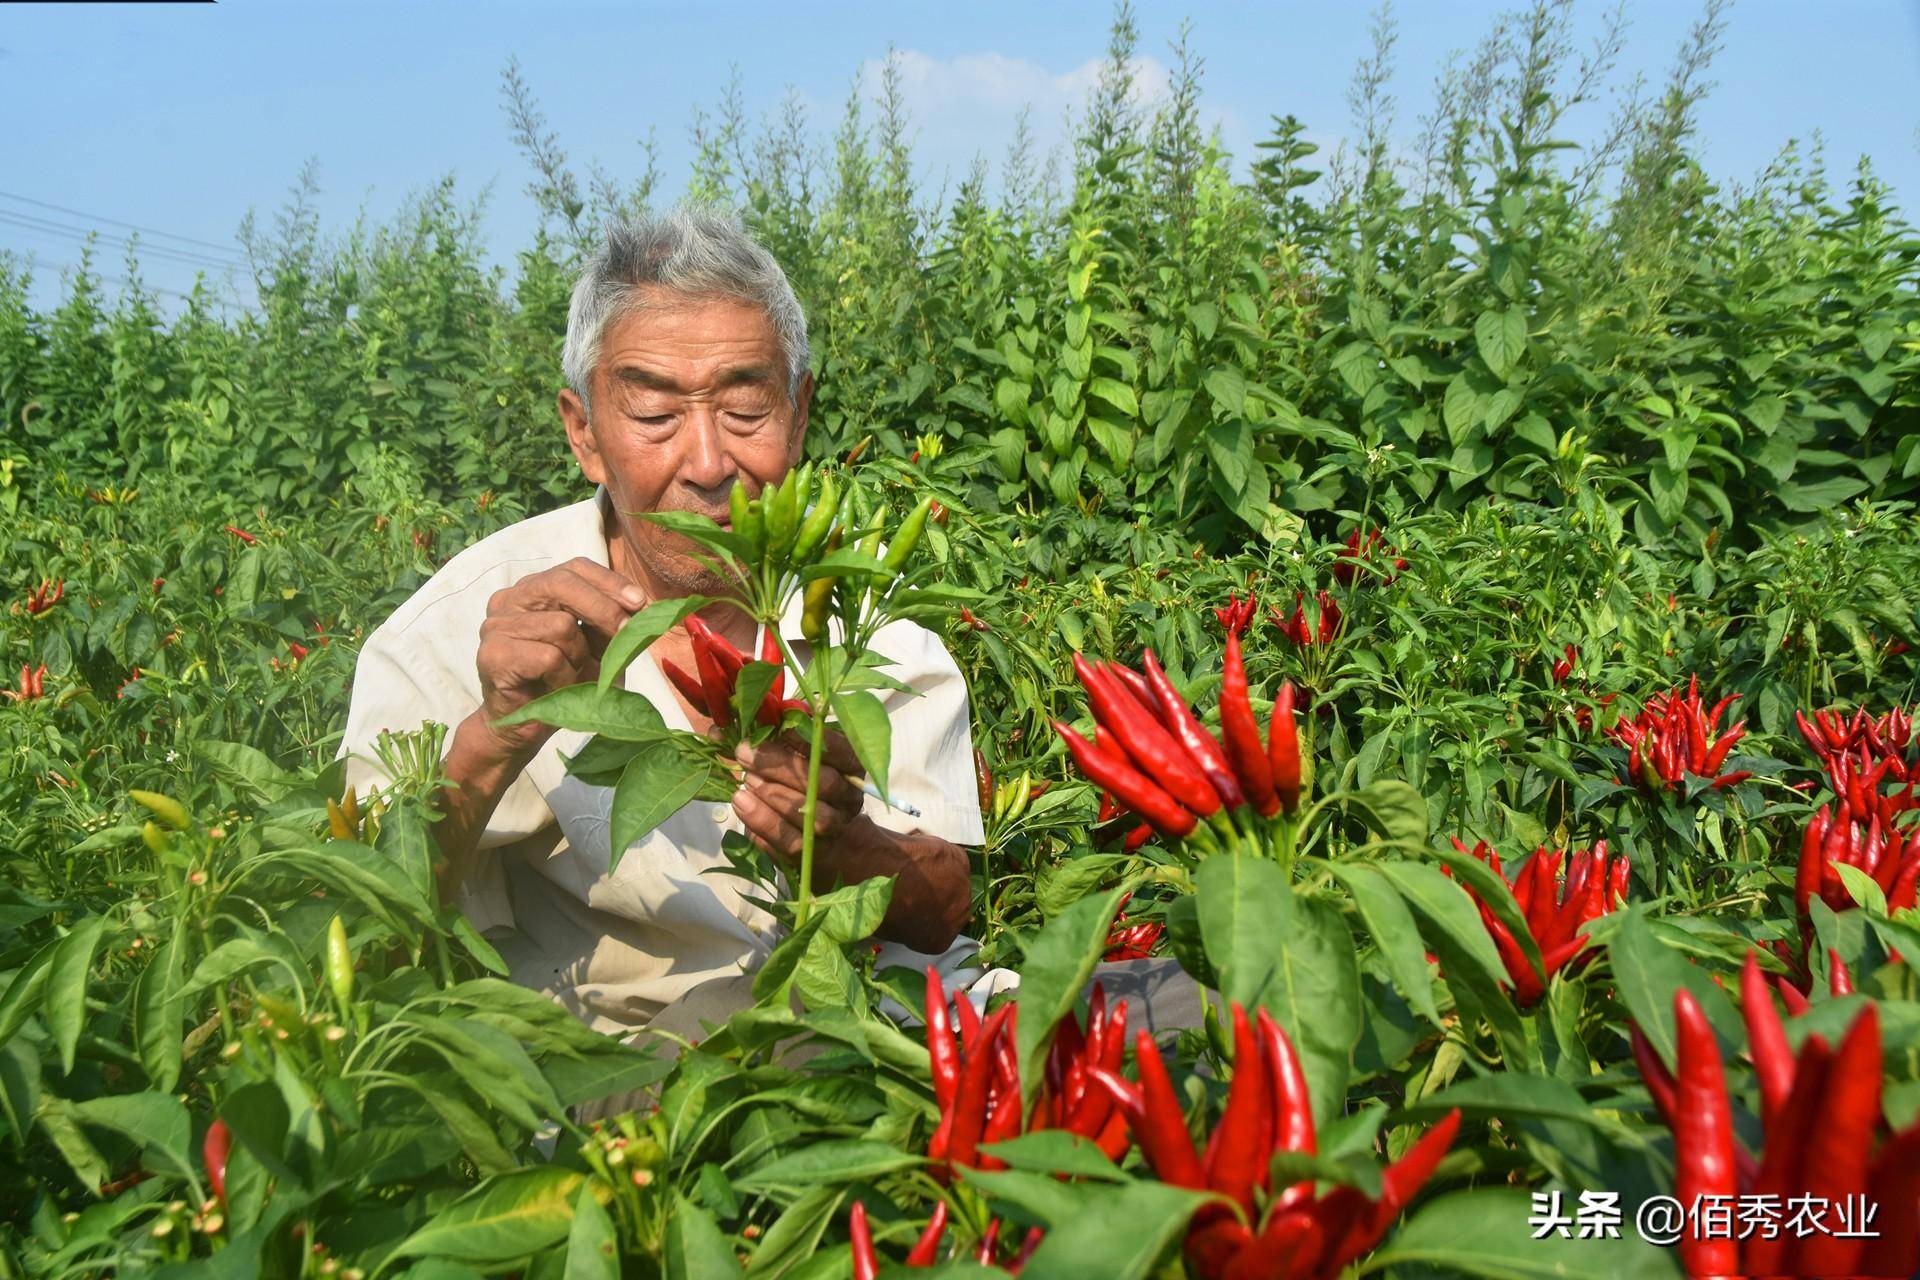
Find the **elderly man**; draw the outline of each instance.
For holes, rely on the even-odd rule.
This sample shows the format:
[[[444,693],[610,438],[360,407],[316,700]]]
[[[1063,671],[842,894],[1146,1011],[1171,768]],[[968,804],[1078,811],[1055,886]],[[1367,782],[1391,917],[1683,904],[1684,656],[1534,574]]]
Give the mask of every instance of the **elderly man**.
[[[594,497],[504,529],[457,555],[370,637],[360,657],[343,749],[357,787],[384,782],[370,748],[379,731],[438,721],[452,727],[438,839],[446,864],[441,886],[480,928],[513,927],[501,946],[518,981],[547,991],[604,1031],[652,1023],[689,1034],[751,1001],[745,978],[772,949],[776,922],[748,899],[766,891],[723,873],[722,837],[740,831],[790,869],[797,868],[806,757],[798,742],[740,749],[746,778],[730,806],[692,802],[627,851],[610,875],[610,791],[568,776],[563,761],[586,737],[534,724],[498,729],[495,721],[540,695],[597,675],[597,656],[631,614],[662,598],[728,594],[727,584],[701,564],[690,541],[632,513],[688,510],[726,523],[732,487],[776,484],[801,458],[813,388],[804,315],[780,267],[724,213],[692,208],[613,227],[573,291],[557,409]],[[846,741],[833,734],[821,781],[815,887],[885,875],[898,877],[880,937],[920,953],[947,952],[967,917],[971,890],[965,846],[984,839],[972,776],[967,693],[960,673],[936,637],[910,622],[884,627],[872,644],[913,693],[888,695],[893,732],[890,794],[917,818],[868,799],[843,772],[858,768]],[[652,699],[670,726],[704,732],[710,722],[661,675],[660,658],[693,668],[689,637],[676,628],[626,671],[625,686]],[[757,625],[739,609],[716,604],[699,615],[746,652],[757,651]],[[805,662],[797,608],[779,629],[783,642]]]
[[[369,638],[360,657],[343,749],[355,787],[386,782],[370,749],[379,732],[436,721],[453,727],[437,839],[446,858],[441,887],[482,930],[509,930],[499,943],[517,981],[548,992],[604,1032],[646,1027],[692,1037],[752,1002],[750,975],[773,948],[776,922],[749,899],[768,892],[728,874],[723,836],[740,831],[793,872],[799,860],[806,759],[797,741],[740,749],[745,781],[729,807],[692,802],[628,850],[609,874],[611,791],[568,776],[563,763],[587,735],[496,721],[540,695],[597,675],[596,657],[631,614],[662,598],[728,594],[730,585],[704,568],[689,541],[631,513],[692,510],[725,524],[734,484],[756,492],[782,478],[801,457],[812,390],[804,315],[779,266],[728,215],[694,207],[616,227],[586,267],[572,297],[558,405],[574,455],[597,489],[592,499],[516,524],[457,555]],[[845,739],[831,734],[816,818],[815,887],[895,876],[880,964],[937,965],[952,979],[976,947],[959,935],[971,903],[967,846],[985,838],[972,773],[968,703],[963,678],[936,636],[913,623],[885,625],[870,645],[911,692],[884,695],[893,733],[888,788],[899,809],[868,798],[847,776],[858,764]],[[1133,1001],[1137,1026],[1198,1026],[1199,990],[1170,959],[1100,966],[1108,995]],[[624,687],[649,697],[670,726],[704,732],[710,722],[661,675],[662,657],[692,668],[690,638],[675,629],[626,670]],[[715,605],[700,616],[744,651],[757,652],[757,625],[739,609]],[[795,606],[779,627],[782,642],[803,664],[810,656]],[[1018,979],[997,969],[970,983],[975,1003]]]

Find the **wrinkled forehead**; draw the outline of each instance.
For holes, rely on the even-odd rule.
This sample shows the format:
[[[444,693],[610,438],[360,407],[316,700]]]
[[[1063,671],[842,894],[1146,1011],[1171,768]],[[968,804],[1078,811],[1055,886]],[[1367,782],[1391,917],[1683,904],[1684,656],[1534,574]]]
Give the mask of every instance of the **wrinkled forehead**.
[[[634,301],[609,323],[601,343],[599,372],[613,385],[682,392],[713,390],[745,385],[779,385],[783,377],[782,351],[773,324],[762,307],[736,298],[690,295],[657,287],[637,289]]]

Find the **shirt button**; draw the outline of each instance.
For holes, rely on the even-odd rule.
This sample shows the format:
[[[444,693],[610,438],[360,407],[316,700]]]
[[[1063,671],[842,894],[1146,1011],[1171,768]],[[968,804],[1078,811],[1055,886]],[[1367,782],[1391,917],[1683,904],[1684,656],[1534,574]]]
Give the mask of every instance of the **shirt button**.
[[[715,807],[713,811],[713,818],[716,823],[723,824],[727,822],[732,816],[732,810],[730,806],[723,805]]]

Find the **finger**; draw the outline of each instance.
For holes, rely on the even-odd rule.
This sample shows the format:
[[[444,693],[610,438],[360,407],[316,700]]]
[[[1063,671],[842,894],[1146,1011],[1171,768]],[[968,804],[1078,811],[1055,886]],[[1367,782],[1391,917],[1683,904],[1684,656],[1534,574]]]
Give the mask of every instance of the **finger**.
[[[754,780],[741,790],[748,791],[796,831],[804,830],[805,796],[803,791],[763,780]],[[846,803],[845,794],[831,796],[823,789],[816,802],[814,827],[816,835],[829,836],[836,834],[861,811],[858,792],[852,793],[855,803]]]
[[[556,675],[578,673],[595,664],[595,655],[587,637],[571,614],[557,611],[545,611],[534,613],[504,615],[484,620],[481,626],[482,647],[530,644],[548,646],[559,651],[564,659],[565,672],[555,671]]]
[[[590,579],[566,565],[533,575],[490,599],[488,610],[490,616],[535,612],[563,612],[578,620],[590,634],[590,640],[602,648],[632,615],[621,596],[610,592],[603,577]]]
[[[829,729],[824,736],[825,754],[824,761],[843,774],[850,775],[864,775],[866,771],[850,742],[840,731]]]
[[[751,776],[781,785],[803,795],[806,785],[807,767],[805,753],[797,753],[783,743],[774,742],[756,748],[743,743],[736,750],[736,757],[747,769]],[[862,804],[860,787],[832,765],[822,762],[819,778],[819,794],[822,799],[841,807],[857,812]]]
[[[771,805],[751,789],[743,788],[734,796],[733,807],[749,835],[756,838],[769,852],[781,857],[796,857],[802,850],[800,827],[789,822]]]

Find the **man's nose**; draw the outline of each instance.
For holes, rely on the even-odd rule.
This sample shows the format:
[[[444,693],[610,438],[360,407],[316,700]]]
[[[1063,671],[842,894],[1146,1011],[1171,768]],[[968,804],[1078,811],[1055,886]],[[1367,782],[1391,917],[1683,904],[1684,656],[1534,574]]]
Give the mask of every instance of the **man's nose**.
[[[682,480],[693,487],[717,491],[736,469],[723,446],[716,412],[711,406],[696,404],[689,408],[686,426],[687,446],[681,467]]]

